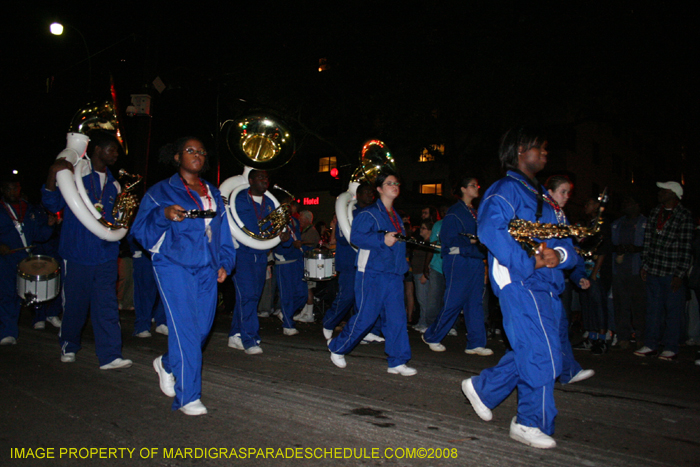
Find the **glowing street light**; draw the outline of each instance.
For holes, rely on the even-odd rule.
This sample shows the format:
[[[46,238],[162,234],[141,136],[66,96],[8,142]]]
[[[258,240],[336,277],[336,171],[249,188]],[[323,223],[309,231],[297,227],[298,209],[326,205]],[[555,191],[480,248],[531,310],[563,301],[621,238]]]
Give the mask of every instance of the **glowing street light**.
[[[62,35],[64,29],[63,25],[57,22],[55,22],[50,25],[50,30],[51,34],[56,35]]]

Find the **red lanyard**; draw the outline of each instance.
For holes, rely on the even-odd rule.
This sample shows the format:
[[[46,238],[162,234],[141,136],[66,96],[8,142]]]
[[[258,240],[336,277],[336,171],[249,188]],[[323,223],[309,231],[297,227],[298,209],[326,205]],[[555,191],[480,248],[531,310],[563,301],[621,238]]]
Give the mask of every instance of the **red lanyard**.
[[[14,209],[7,203],[3,201],[3,206],[13,221],[23,225],[23,220],[25,216],[27,210],[27,206],[25,202],[24,209],[22,209],[23,205],[22,201],[20,200],[17,206],[17,211],[19,214],[17,218],[13,211]]]
[[[385,208],[393,225],[396,230],[394,230],[398,233],[403,233],[402,224],[396,216],[394,216],[393,207],[390,211],[385,205]]]
[[[265,213],[265,196],[263,193],[262,198],[261,207],[261,211],[262,212],[258,213],[257,204],[252,195],[250,190],[249,188],[248,193],[248,194],[251,198],[257,220],[261,220],[264,217]]]
[[[199,178],[198,180],[207,200],[208,204],[209,204],[208,208],[211,208],[212,204],[212,200],[209,194],[208,190],[202,181]],[[181,176],[181,179],[190,197],[195,203],[200,210],[204,209],[197,200],[192,194],[185,180]]]

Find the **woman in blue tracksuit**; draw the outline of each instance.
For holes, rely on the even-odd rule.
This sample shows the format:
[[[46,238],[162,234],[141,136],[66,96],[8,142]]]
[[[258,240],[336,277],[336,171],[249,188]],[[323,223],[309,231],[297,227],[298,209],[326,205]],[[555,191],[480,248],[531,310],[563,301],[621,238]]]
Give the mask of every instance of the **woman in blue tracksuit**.
[[[337,337],[329,341],[328,347],[331,352],[331,361],[340,368],[344,368],[346,364],[344,356],[354,348],[371,329],[381,314],[382,320],[382,332],[385,338],[385,351],[388,356],[388,373],[409,376],[416,374],[416,369],[406,366],[411,357],[411,352],[408,340],[407,323],[403,294],[403,278],[408,269],[405,243],[398,241],[394,234],[406,235],[401,218],[393,208],[393,203],[400,193],[399,184],[396,175],[382,172],[378,175],[375,184],[380,199],[357,215],[352,222],[351,242],[359,248],[355,284],[355,301],[358,311],[349,321]]]
[[[562,369],[559,379],[561,384],[575,383],[592,377],[595,373],[592,369],[583,369],[575,359],[569,337],[569,324],[565,307],[563,305],[560,326],[560,337],[562,356]],[[557,210],[555,205],[555,211],[561,211],[559,217],[561,223],[569,224],[563,209],[570,198],[573,185],[565,175],[555,175],[548,178],[545,184],[548,193],[551,198],[561,209]],[[570,274],[569,280],[584,290],[590,288],[590,283],[585,274],[584,259],[578,254],[577,261]],[[560,294],[560,299],[565,295]]]
[[[451,329],[460,313],[463,309],[467,333],[467,342],[466,353],[482,356],[493,355],[493,350],[486,348],[487,337],[484,321],[483,298],[485,269],[484,262],[484,255],[477,246],[477,240],[463,234],[475,236],[477,231],[477,213],[472,204],[479,195],[479,181],[473,177],[466,177],[461,180],[459,201],[450,208],[443,221],[440,233],[441,253],[446,285],[443,307],[438,316],[422,337],[433,351],[444,351],[445,347],[440,342]]]
[[[545,223],[558,223],[557,212],[550,198],[544,196],[544,190],[534,176],[545,167],[547,160],[546,140],[538,133],[527,128],[509,130],[503,137],[500,153],[501,162],[508,169],[507,176],[493,184],[486,193],[480,207],[478,233],[479,239],[489,250],[489,270],[493,291],[499,298],[503,315],[504,328],[513,350],[506,353],[495,367],[482,371],[480,375],[463,381],[461,388],[480,418],[487,421],[492,419],[492,411],[518,387],[518,415],[511,420],[510,438],[537,448],[553,448],[557,444],[552,437],[556,412],[553,390],[555,380],[561,371],[561,347],[559,337],[559,324],[561,316],[561,303],[558,296],[564,289],[563,271],[576,264],[576,254],[570,239],[541,240],[532,257],[510,234],[508,228],[511,220],[517,218]]]
[[[206,151],[199,138],[185,137],[161,149],[161,161],[172,161],[178,168],[178,172],[169,179],[159,182],[146,193],[132,228],[134,236],[151,254],[156,281],[165,306],[168,329],[168,352],[154,361],[154,367],[159,376],[161,390],[167,395],[175,398],[172,407],[190,415],[206,415],[207,409],[201,402],[202,347],[211,329],[215,313],[217,294],[217,282],[223,282],[235,265],[235,253],[223,203],[219,190],[198,176],[206,164]],[[215,211],[213,218],[185,218],[186,210]]]

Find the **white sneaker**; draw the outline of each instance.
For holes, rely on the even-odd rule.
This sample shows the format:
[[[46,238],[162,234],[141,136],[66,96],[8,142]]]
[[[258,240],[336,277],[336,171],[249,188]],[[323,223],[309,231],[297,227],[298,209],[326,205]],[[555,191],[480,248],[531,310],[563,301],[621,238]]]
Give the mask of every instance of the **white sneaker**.
[[[245,353],[249,355],[263,354],[263,349],[259,346],[255,345],[257,346],[248,347],[250,348],[245,349]]]
[[[34,329],[37,330],[41,330],[45,329],[45,321],[37,321],[33,326]]]
[[[75,362],[75,353],[71,352],[66,352],[68,353],[62,353],[61,358],[61,362],[67,363],[71,363]]]
[[[446,349],[446,347],[440,343],[430,343],[426,341],[425,340],[424,336],[421,336],[423,342],[427,344],[432,351],[437,352],[444,352]]]
[[[570,384],[582,381],[587,379],[595,375],[595,374],[594,370],[590,369],[583,369],[580,371],[575,375],[571,379],[567,384]]]
[[[179,410],[186,414],[186,415],[195,416],[207,414],[208,412],[206,408],[202,403],[200,399],[191,402],[179,408]]]
[[[103,370],[122,369],[131,367],[133,363],[132,361],[128,359],[117,358],[110,363],[100,366],[100,369]]]
[[[283,335],[288,336],[293,336],[299,334],[299,331],[295,328],[283,328]]]
[[[13,336],[7,336],[1,340],[0,341],[0,345],[16,345],[17,341]]]
[[[313,323],[314,321],[313,309],[313,305],[307,304],[300,313],[293,317],[294,321],[308,323]]]
[[[342,368],[346,368],[347,364],[344,355],[338,354],[331,352],[331,356],[330,358],[333,364],[342,369]]]
[[[61,319],[56,316],[51,316],[46,319],[46,321],[52,325],[57,328],[60,328],[62,323]]]
[[[363,339],[363,342],[366,341],[369,343],[376,342],[378,343],[385,342],[385,338],[382,337],[372,333],[368,333]]]
[[[672,361],[677,359],[677,355],[674,351],[666,350],[660,353],[658,358],[661,360]]]
[[[323,332],[324,338],[328,341],[332,338],[333,332],[333,330],[329,330],[325,328],[323,328]]]
[[[273,312],[272,311],[272,315],[276,317],[281,321],[285,320],[282,314],[281,309],[278,309]]]
[[[492,412],[481,400],[474,388],[471,378],[462,381],[461,385],[463,394],[466,396],[476,413],[482,420],[487,421],[492,420]]]
[[[160,324],[162,325],[158,325],[155,329],[155,332],[163,335],[168,336],[169,334],[169,330],[167,325],[165,324]]]
[[[417,374],[417,370],[404,364],[397,366],[388,368],[387,371],[390,374],[398,374],[404,376],[412,376]]]
[[[515,440],[530,446],[541,449],[550,449],[556,447],[556,441],[551,437],[545,434],[538,428],[521,425],[516,422],[517,416],[512,419],[510,427],[510,437]]]
[[[159,377],[159,383],[161,391],[168,397],[175,397],[176,393],[174,388],[175,384],[175,378],[173,374],[167,372],[164,368],[162,364],[162,356],[160,356],[153,361],[153,366]]]
[[[478,348],[469,349],[465,349],[466,354],[482,356],[488,356],[493,355],[493,351],[490,349],[482,347],[476,347]]]
[[[416,324],[413,327],[414,330],[420,332],[420,333],[424,333],[428,330],[427,326],[424,326]]]
[[[136,337],[143,338],[148,338],[152,336],[151,332],[147,330],[139,333],[135,334]]]
[[[448,333],[447,335],[450,336],[458,336],[457,330],[453,328],[451,328]]]
[[[268,311],[258,311],[257,314],[258,317],[261,318],[266,318],[270,317],[270,312]]]
[[[229,336],[228,341],[228,347],[233,348],[239,350],[245,350],[245,348],[243,344],[241,339],[240,334],[236,334],[232,336]]]

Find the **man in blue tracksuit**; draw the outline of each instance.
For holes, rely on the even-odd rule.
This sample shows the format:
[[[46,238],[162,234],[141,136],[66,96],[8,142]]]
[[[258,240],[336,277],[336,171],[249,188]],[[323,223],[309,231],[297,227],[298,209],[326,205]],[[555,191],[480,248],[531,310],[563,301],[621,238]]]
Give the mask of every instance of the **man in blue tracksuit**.
[[[236,242],[237,266],[233,276],[236,298],[229,338],[229,347],[245,350],[247,354],[259,354],[263,351],[260,346],[259,323],[257,313],[257,307],[264,287],[267,262],[267,250],[254,249]],[[248,176],[250,188],[239,192],[235,200],[236,211],[246,228],[253,233],[260,234],[258,222],[274,210],[274,203],[264,195],[269,186],[269,179],[266,171],[258,170],[252,170]]]
[[[505,354],[496,367],[484,370],[480,375],[463,381],[462,389],[480,418],[487,421],[492,419],[491,411],[518,387],[518,412],[511,422],[510,437],[518,441],[539,448],[553,448],[557,444],[552,437],[556,412],[553,390],[555,380],[561,371],[561,346],[559,336],[559,322],[561,315],[561,303],[558,296],[564,288],[563,270],[574,266],[578,259],[570,240],[547,240],[539,245],[534,255],[530,256],[508,232],[509,221],[516,218],[545,223],[558,223],[553,201],[544,197],[544,188],[536,181],[535,174],[543,169],[547,161],[546,139],[528,128],[522,128],[505,133],[501,144],[500,157],[502,164],[508,169],[507,176],[488,188],[479,210],[478,238],[489,250],[489,270],[494,293],[499,297],[503,315],[504,328],[513,349]]]
[[[351,242],[359,248],[355,284],[355,300],[358,306],[358,311],[349,321],[340,334],[329,342],[328,346],[331,353],[331,362],[343,369],[346,365],[344,357],[356,346],[371,329],[378,317],[382,316],[382,332],[386,340],[385,348],[388,358],[388,373],[409,376],[416,374],[416,370],[405,365],[412,358],[406,330],[407,322],[403,295],[403,278],[408,269],[405,243],[396,241],[393,233],[406,235],[400,217],[393,208],[393,201],[398,196],[400,183],[393,174],[380,173],[375,183],[380,196],[379,200],[358,214],[352,223]]]
[[[273,251],[275,262],[275,273],[279,295],[282,317],[284,335],[290,336],[298,334],[293,319],[294,314],[306,305],[308,294],[308,287],[304,279],[304,254],[302,249],[300,229],[298,220],[291,218],[286,231],[280,235],[281,242]]]
[[[96,351],[101,369],[127,368],[132,364],[131,360],[122,359],[121,348],[122,343],[116,292],[117,266],[119,243],[102,240],[88,230],[69,209],[65,209],[59,251],[63,260],[62,271],[64,306],[64,314],[60,333],[61,361],[66,363],[75,362],[75,353],[81,349],[81,334],[89,313],[94,330]],[[108,222],[113,222],[112,209],[121,188],[108,169],[118,158],[119,144],[115,136],[103,131],[94,131],[90,133],[90,141],[87,151],[92,163],[91,170],[83,175],[83,182],[90,199]],[[65,169],[73,170],[72,165],[64,160],[58,160],[51,166],[46,184],[42,189],[42,202],[48,210],[55,213],[65,208],[66,203],[56,185],[56,172]]]
[[[17,268],[19,263],[31,253],[25,249],[36,241],[41,241],[49,238],[53,230],[42,208],[30,204],[21,198],[20,182],[12,176],[3,177],[0,183],[0,189],[2,196],[0,212],[0,345],[8,345],[15,344],[18,336],[18,321],[20,313],[20,298],[17,292]]]

